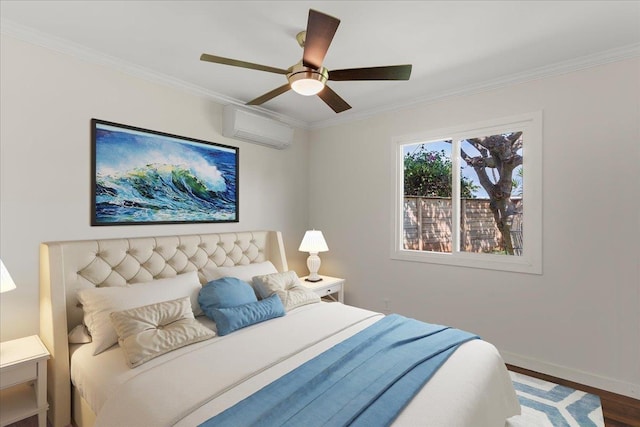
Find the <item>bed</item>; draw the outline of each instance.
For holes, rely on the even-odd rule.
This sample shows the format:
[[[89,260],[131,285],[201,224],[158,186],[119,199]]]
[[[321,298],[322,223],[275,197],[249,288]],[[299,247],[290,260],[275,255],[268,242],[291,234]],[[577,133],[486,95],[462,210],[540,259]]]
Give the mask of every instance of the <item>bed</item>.
[[[269,263],[279,272],[288,272],[282,235],[274,231],[241,232],[76,241],[46,242],[40,246],[40,306],[41,338],[50,351],[48,388],[49,418],[54,427],[66,426],[72,423],[80,427],[122,425],[162,425],[195,426],[207,421],[312,359],[380,321],[382,314],[338,303],[321,302],[296,306],[284,315],[240,329],[223,336],[217,335],[173,350],[131,368],[125,362],[126,347],[114,345],[94,356],[95,343],[69,344],[69,333],[83,326],[83,309],[78,302],[78,294],[92,288],[127,287],[179,277],[196,272],[201,285],[237,267],[250,268]],[[393,421],[395,426],[503,426],[507,418],[519,413],[520,407],[503,361],[494,345],[476,338],[461,345]],[[205,316],[196,316],[195,322],[214,331],[217,326]]]

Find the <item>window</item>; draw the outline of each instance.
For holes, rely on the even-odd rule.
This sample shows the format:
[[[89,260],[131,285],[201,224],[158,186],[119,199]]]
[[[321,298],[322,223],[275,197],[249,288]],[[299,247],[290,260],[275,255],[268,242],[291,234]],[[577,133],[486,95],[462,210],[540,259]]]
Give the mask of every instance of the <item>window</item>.
[[[395,259],[436,263],[519,272],[541,274],[541,205],[542,113],[534,113],[478,124],[463,126],[396,138],[393,143],[394,198],[393,203],[394,230],[391,256]]]

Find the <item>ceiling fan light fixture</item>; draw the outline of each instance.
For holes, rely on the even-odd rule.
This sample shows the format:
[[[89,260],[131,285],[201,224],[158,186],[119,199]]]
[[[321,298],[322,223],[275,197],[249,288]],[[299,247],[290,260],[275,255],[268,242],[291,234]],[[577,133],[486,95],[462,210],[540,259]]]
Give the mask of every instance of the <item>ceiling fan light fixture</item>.
[[[288,80],[291,87],[298,94],[305,96],[310,96],[315,95],[324,89],[328,76],[328,72],[326,68],[322,67],[320,69],[316,70],[297,64],[299,65],[294,66],[292,71],[288,76]]]
[[[297,93],[304,96],[310,96],[318,94],[324,87],[324,83],[318,80],[311,78],[300,78],[302,79],[295,80],[290,83],[293,90]]]

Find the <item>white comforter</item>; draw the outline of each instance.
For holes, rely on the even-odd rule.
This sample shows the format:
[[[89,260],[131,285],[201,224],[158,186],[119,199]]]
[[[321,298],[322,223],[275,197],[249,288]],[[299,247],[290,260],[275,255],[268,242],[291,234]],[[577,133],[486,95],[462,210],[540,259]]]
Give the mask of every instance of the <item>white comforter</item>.
[[[97,414],[96,426],[195,426],[222,411],[318,354],[379,320],[380,314],[336,303],[321,303],[305,306],[288,313],[285,317],[274,319],[230,334],[186,347],[153,360],[135,369],[128,369],[117,346],[98,356],[89,356],[90,345],[75,352],[72,358],[72,381]],[[519,405],[503,361],[495,348],[484,341],[474,340],[461,346],[400,415],[394,424],[398,426],[467,427],[503,427],[506,418],[519,413]]]

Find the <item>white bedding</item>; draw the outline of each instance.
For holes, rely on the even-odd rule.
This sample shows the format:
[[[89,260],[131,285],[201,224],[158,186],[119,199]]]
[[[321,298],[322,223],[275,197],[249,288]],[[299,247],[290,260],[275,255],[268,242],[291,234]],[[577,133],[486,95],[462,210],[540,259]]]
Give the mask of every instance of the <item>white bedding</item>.
[[[97,415],[96,426],[149,425],[159,426],[166,425],[193,426],[203,422],[335,344],[363,329],[381,318],[380,314],[336,303],[320,303],[301,307],[290,312],[285,316],[243,329],[223,337],[218,337],[171,352],[134,369],[129,369],[118,345],[94,357],[91,343],[74,350],[71,359],[71,374],[73,383]],[[519,405],[503,361],[494,346],[481,340],[473,340],[461,346],[440,369],[395,421],[395,426],[466,427],[503,427],[506,418],[519,413]]]

